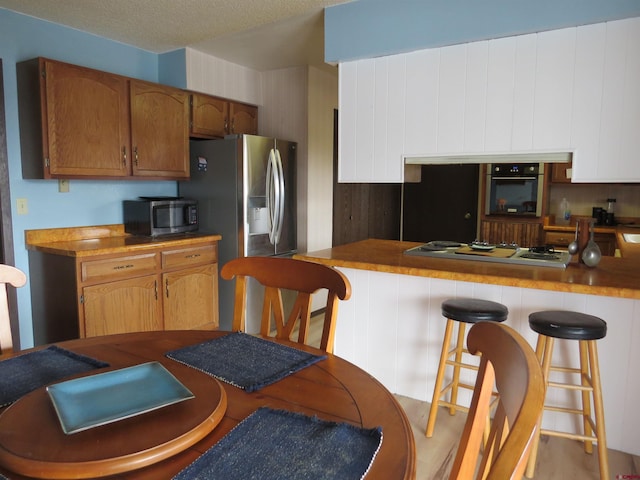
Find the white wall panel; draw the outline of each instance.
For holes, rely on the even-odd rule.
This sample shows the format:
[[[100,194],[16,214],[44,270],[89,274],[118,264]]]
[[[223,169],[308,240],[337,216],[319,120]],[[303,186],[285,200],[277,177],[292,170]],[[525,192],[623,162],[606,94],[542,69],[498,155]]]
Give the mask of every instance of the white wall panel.
[[[594,177],[601,177],[618,178],[620,174],[619,162],[615,160],[621,153],[621,145],[624,140],[623,134],[626,130],[623,124],[625,120],[621,114],[625,108],[625,104],[628,100],[623,93],[625,89],[625,75],[627,44],[629,33],[626,22],[616,24],[616,28],[607,28],[602,98],[602,108],[600,114],[600,139],[596,171]]]
[[[622,140],[620,144],[620,153],[618,157],[614,157],[615,165],[613,169],[613,176],[620,178],[640,178],[640,137],[638,133],[640,129],[640,18],[635,18],[621,23],[627,34],[627,39],[625,47],[626,59],[624,78],[624,87],[622,95],[625,101],[621,114],[622,122],[620,136]]]
[[[336,338],[336,354],[354,363],[372,374],[392,392],[431,402],[445,323],[440,306],[445,299],[455,297],[482,298],[500,302],[507,306],[510,313],[506,324],[518,330],[534,349],[538,337],[528,326],[528,315],[534,311],[554,309],[574,310],[598,316],[608,322],[608,335],[598,342],[609,448],[640,455],[640,413],[637,408],[637,399],[640,392],[640,377],[636,374],[640,355],[635,347],[640,341],[640,300],[634,300],[445,280],[349,269],[341,269],[351,281],[353,289],[352,298],[340,306]],[[577,365],[578,356],[577,343],[556,341],[555,359]],[[543,421],[543,427],[577,429],[580,423],[565,415],[547,412]],[[548,398],[558,405],[577,406],[580,398],[558,389],[550,389]],[[461,392],[460,399],[469,403],[470,392]],[[452,376],[449,368],[445,382]]]
[[[406,55],[406,96],[404,153],[409,155],[414,154],[433,153],[437,152],[438,120],[439,59],[440,54],[438,49],[415,52]]]
[[[260,72],[203,53],[187,47],[186,52],[186,72],[188,89],[212,95],[244,102],[255,105],[263,104],[261,85],[261,77]]]
[[[437,148],[439,152],[447,153],[456,152],[462,152],[464,147],[464,122],[467,64],[467,44],[446,47],[441,49],[439,69],[438,126]]]
[[[372,161],[374,157],[374,140],[375,130],[374,125],[376,107],[375,100],[375,62],[371,60],[358,62],[358,70],[355,88],[356,98],[356,118],[355,131],[356,153],[356,164],[355,177],[361,181],[371,181],[374,177],[374,171]]]
[[[485,150],[487,94],[488,55],[489,41],[471,43],[467,45],[467,70],[465,76],[466,81],[464,121],[464,150],[468,152],[481,152]]]
[[[515,57],[517,42],[515,36],[501,39],[489,41],[489,48],[487,78],[487,97],[485,143],[485,150],[492,152],[502,152],[509,151],[511,147],[511,139],[513,124]]]
[[[567,149],[570,139],[572,98],[573,93],[575,54],[575,44],[576,28],[570,28],[539,33],[537,37],[537,58],[534,114],[533,149]]]
[[[388,150],[389,112],[389,98],[391,90],[389,83],[389,64],[388,57],[383,57],[374,60],[373,63],[375,69],[373,74],[374,96],[374,108],[371,113],[371,117],[373,122],[373,135],[372,139],[373,145],[371,174],[373,179],[386,172],[386,166],[389,162],[387,156]]]
[[[334,177],[333,173],[334,137],[334,111],[338,108],[337,87],[337,75],[314,67],[309,67],[308,138],[308,153],[307,178],[309,179],[307,187],[307,228],[307,251],[313,251],[332,247],[333,193]]]
[[[597,168],[600,137],[600,113],[602,106],[603,72],[605,58],[606,24],[602,23],[583,27],[577,30],[576,39],[574,79],[574,90],[572,106],[571,136],[570,141],[572,147],[578,147],[576,154],[577,159],[573,163],[572,179],[578,179],[593,178]]]
[[[398,329],[402,327],[395,322],[388,322],[392,318],[397,318],[398,312],[398,299],[400,278],[395,275],[385,274],[369,278],[369,308],[370,315],[367,320],[368,327],[367,344],[367,359],[371,369],[370,372],[385,385],[397,385],[397,368],[398,348],[403,348],[398,343]]]
[[[618,413],[624,418],[634,418],[637,411],[637,399],[640,398],[640,382],[637,381],[638,377],[638,365],[640,365],[640,349],[637,341],[640,337],[640,322],[632,321],[631,328],[628,332],[629,355],[626,359],[626,364],[624,370],[627,372],[626,377],[626,386],[623,393],[617,392],[612,392],[611,395],[624,395],[624,410]],[[640,445],[640,429],[637,422],[624,421],[621,430],[619,443],[622,445]],[[632,311],[629,318],[637,320],[640,316],[640,302],[631,302]]]
[[[340,75],[341,91],[340,109],[347,122],[341,122],[341,181],[401,182],[403,178],[403,156],[421,157],[438,154],[517,153],[543,151],[575,151],[573,180],[579,182],[640,182],[640,167],[637,155],[640,147],[640,88],[640,17],[624,20],[504,38],[455,46],[416,51],[373,60],[356,61]],[[367,84],[361,76],[372,73],[373,61],[388,73],[377,72],[376,85]]]
[[[357,119],[357,89],[358,67],[359,62],[347,62],[339,65],[339,90],[338,94],[339,98],[339,125],[338,140],[339,148],[338,177],[339,181],[353,181],[356,177],[357,155],[356,135],[355,135]]]
[[[512,150],[519,151],[527,151],[533,149],[533,132],[534,100],[536,85],[537,35],[523,35],[516,38],[516,43],[514,75],[513,129],[511,143]]]
[[[390,182],[396,182],[403,181],[404,165],[403,154],[405,150],[404,145],[405,131],[406,79],[406,56],[387,57],[388,65],[388,81],[389,89],[387,111],[388,115],[387,124],[387,148],[385,159],[384,174],[381,166],[376,163],[376,170],[382,172],[376,179],[377,181]]]

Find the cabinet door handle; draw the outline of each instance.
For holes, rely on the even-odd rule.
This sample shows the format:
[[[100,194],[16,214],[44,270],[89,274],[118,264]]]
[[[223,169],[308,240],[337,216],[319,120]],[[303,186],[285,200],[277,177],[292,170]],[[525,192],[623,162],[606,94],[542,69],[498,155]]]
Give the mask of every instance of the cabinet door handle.
[[[134,156],[134,162],[137,167],[138,165],[138,158],[139,160],[138,154],[138,150],[137,146],[133,148]]]
[[[165,286],[166,298],[169,298],[169,283],[168,279],[165,279]]]
[[[124,146],[123,145],[122,150],[123,166],[126,166],[127,160],[126,147]]]
[[[155,300],[158,300],[158,282],[156,279],[154,282],[155,298]]]
[[[193,258],[197,258],[201,256],[201,254],[189,254],[191,255],[186,255],[185,257],[186,259]]]

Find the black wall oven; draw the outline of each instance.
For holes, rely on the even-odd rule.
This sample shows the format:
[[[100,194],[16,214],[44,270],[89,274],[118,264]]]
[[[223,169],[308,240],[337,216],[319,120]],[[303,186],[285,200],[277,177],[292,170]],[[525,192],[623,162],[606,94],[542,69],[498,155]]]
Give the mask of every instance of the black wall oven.
[[[544,163],[510,164],[487,164],[487,180],[485,215],[511,215],[540,217],[542,213],[542,200],[544,181]]]

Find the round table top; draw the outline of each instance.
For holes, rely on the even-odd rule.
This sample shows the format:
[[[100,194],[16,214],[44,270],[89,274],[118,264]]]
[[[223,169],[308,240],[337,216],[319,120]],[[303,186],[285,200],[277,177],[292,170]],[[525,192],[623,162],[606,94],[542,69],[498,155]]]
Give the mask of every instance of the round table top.
[[[96,337],[57,343],[62,348],[108,362],[111,370],[157,360],[193,393],[195,398],[140,415],[70,435],[64,435],[51,402],[44,388],[31,392],[4,410],[0,416],[0,471],[12,478],[84,478],[117,474],[119,478],[132,479],[171,478],[205,452],[241,421],[262,406],[314,415],[327,420],[350,423],[363,428],[382,427],[384,440],[368,474],[367,479],[407,479],[415,477],[415,449],[412,431],[405,414],[391,393],[370,375],[347,361],[330,354],[323,360],[260,390],[250,393],[217,380],[197,370],[165,357],[166,352],[221,336],[228,332],[206,331],[167,331],[163,332],[146,332]],[[314,348],[289,342],[277,341],[318,354],[324,353]]]

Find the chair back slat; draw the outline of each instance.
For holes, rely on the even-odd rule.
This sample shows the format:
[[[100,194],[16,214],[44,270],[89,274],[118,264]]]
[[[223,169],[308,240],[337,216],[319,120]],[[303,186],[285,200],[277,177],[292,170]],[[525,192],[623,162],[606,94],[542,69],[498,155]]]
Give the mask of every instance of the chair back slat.
[[[481,355],[479,369],[470,408],[452,470],[450,479],[460,480],[483,479],[497,480],[522,478],[539,418],[542,412],[545,392],[545,386],[540,365],[532,348],[516,331],[503,324],[492,322],[479,322],[470,329],[467,342],[470,353]],[[498,402],[486,443],[482,445],[486,422],[489,414],[494,388],[498,393]]]
[[[337,317],[338,300],[347,300],[351,293],[351,287],[347,278],[339,271],[328,266],[306,261],[277,257],[242,257],[230,261],[224,265],[221,271],[222,278],[229,280],[236,278],[236,290],[232,331],[245,331],[246,323],[246,310],[247,278],[253,278],[263,285],[265,290],[261,318],[260,334],[264,336],[270,336],[275,328],[276,338],[290,340],[297,326],[298,329],[297,343],[306,343],[311,315],[313,294],[326,289],[327,299],[320,348],[328,352],[333,352],[335,324]],[[282,290],[294,291],[297,295],[290,311],[285,313],[282,297]]]
[[[12,352],[13,348],[8,300],[7,284],[17,288],[24,286],[26,283],[26,275],[20,270],[12,266],[0,264],[0,354]]]

